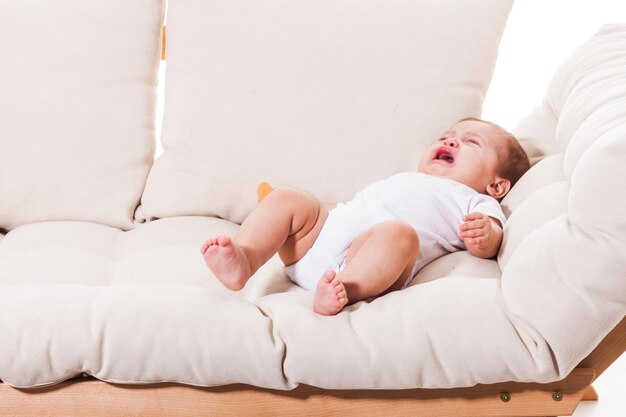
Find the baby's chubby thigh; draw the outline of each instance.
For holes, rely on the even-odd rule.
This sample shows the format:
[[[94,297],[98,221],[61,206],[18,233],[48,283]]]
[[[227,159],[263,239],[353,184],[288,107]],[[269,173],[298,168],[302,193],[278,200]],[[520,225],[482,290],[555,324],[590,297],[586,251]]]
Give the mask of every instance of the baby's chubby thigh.
[[[280,187],[271,192],[269,196],[283,200],[284,206],[288,206],[288,213],[293,216],[291,224],[294,229],[290,231],[288,236],[278,252],[281,259],[285,265],[291,265],[303,258],[312,246],[318,237],[328,217],[328,213],[333,209],[335,205],[324,203],[311,194],[291,187]]]
[[[420,239],[415,229],[408,223],[399,219],[390,219],[375,224],[358,236],[352,243],[347,252],[345,267],[338,277],[344,285],[348,298],[352,302],[380,295],[387,292],[401,289],[413,275],[414,267],[420,251]]]
[[[320,220],[311,236],[316,238],[308,240],[306,250],[300,253],[307,254],[293,264],[285,263],[285,271],[292,280],[303,288],[312,290],[324,272],[330,269],[335,269],[338,273],[345,260],[347,250],[354,240],[358,236],[370,226],[378,222],[378,215],[372,217],[372,213],[350,204],[340,203],[335,206],[327,204],[323,206],[323,210],[328,210],[326,217],[320,216]]]
[[[380,221],[374,224],[361,233],[349,246],[346,258],[347,262],[351,261],[367,241],[380,243],[380,253],[384,258],[390,247],[397,249],[403,245],[405,245],[416,248],[410,251],[410,257],[415,257],[419,251],[419,236],[413,227],[407,222],[400,219],[394,218]],[[389,246],[390,242],[393,245]]]

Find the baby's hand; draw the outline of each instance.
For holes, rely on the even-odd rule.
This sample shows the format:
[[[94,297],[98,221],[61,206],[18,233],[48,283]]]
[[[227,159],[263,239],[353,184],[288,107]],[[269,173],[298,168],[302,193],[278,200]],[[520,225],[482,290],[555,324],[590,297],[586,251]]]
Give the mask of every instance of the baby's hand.
[[[494,230],[491,219],[486,214],[475,212],[464,216],[464,223],[460,226],[458,235],[464,241],[465,245],[468,249],[475,248],[480,250],[488,247],[494,235]]]

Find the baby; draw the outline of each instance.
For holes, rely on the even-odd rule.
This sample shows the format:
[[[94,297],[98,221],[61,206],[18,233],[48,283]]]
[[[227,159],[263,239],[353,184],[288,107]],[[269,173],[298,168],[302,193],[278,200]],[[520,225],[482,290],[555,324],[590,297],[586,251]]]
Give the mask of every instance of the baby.
[[[471,254],[485,259],[496,256],[502,241],[505,217],[498,203],[529,167],[528,158],[515,138],[499,126],[479,119],[469,118],[457,122],[432,145],[422,157],[417,171],[397,174],[372,184],[357,193],[353,200],[335,205],[322,203],[311,194],[289,187],[276,187],[245,220],[232,239],[226,236],[217,236],[206,241],[201,248],[205,262],[221,283],[231,290],[241,290],[254,273],[277,252],[285,266],[285,271],[292,281],[307,290],[315,290],[312,309],[321,315],[335,315],[346,305],[404,288],[421,268],[429,262],[448,253],[467,249]]]

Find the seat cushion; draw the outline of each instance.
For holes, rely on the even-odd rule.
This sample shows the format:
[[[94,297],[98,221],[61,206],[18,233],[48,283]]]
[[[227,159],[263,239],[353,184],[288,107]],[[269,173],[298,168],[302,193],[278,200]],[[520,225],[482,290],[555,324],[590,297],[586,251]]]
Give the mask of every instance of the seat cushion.
[[[15,229],[0,243],[0,301],[4,309],[0,321],[0,379],[11,385],[29,387],[53,384],[84,372],[111,382],[144,383],[166,381],[176,381],[194,385],[218,385],[240,382],[271,388],[286,388],[281,362],[285,351],[284,343],[273,332],[272,320],[240,294],[233,294],[224,289],[204,265],[200,252],[200,245],[205,237],[215,233],[233,233],[234,225],[218,219],[200,218],[175,218],[149,224],[127,233],[107,226],[83,222],[48,222],[25,225]],[[263,291],[263,282],[246,291],[253,296],[255,291]]]
[[[52,220],[79,220],[96,222],[126,229],[132,227],[134,212],[138,204],[153,157],[155,148],[154,130],[157,71],[159,63],[160,35],[164,5],[163,0],[108,0],[48,2],[0,0],[0,144],[2,163],[0,171],[0,229],[12,229],[25,223]]]
[[[312,294],[292,284],[283,272],[278,257],[272,258],[240,292],[227,291],[204,264],[199,247],[206,238],[217,234],[233,234],[238,226],[225,220],[203,217],[175,217],[154,221],[126,232],[103,225],[84,222],[44,222],[25,225],[12,230],[0,244],[0,335],[0,379],[13,386],[32,387],[53,384],[84,372],[109,382],[138,383],[169,381],[202,386],[245,383],[268,388],[289,389],[301,383],[330,388],[396,388],[468,386],[511,379],[520,380],[555,379],[554,369],[537,375],[536,357],[531,357],[508,318],[499,285],[499,268],[495,261],[476,258],[466,253],[457,253],[434,262],[422,271],[410,288],[372,301],[354,304],[335,317],[322,317],[312,311]]]
[[[290,185],[313,193],[328,202],[346,201],[367,184],[403,170],[415,170],[423,149],[458,119],[480,115],[483,98],[491,79],[499,41],[512,1],[485,0],[478,9],[472,1],[441,2],[436,0],[396,1],[307,0],[290,3],[277,0],[215,0],[199,2],[172,0],[168,1],[168,40],[164,119],[162,141],[164,151],[151,171],[137,216],[140,220],[182,215],[210,215],[240,223],[256,204],[255,189],[262,180],[277,185]]]

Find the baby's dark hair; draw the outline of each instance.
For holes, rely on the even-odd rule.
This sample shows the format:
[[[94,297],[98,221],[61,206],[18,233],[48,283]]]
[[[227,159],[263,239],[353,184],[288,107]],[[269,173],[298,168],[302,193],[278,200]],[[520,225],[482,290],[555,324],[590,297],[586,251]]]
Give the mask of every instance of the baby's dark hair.
[[[459,122],[469,120],[483,122],[495,127],[501,132],[501,136],[504,141],[503,146],[499,147],[498,154],[499,164],[498,175],[501,177],[510,181],[512,188],[523,175],[530,167],[529,159],[526,153],[515,136],[500,126],[492,122],[477,118],[470,117],[460,120]]]

